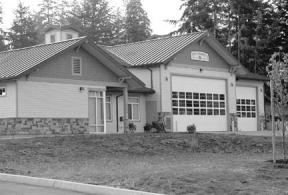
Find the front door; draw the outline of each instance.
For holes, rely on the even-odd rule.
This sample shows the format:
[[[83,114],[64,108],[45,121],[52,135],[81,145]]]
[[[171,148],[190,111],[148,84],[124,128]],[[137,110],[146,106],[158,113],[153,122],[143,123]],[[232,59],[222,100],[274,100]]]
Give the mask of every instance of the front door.
[[[89,91],[89,101],[88,105],[89,125],[89,131],[92,133],[105,133],[106,131],[106,117],[104,113],[106,113],[105,110],[105,91]]]

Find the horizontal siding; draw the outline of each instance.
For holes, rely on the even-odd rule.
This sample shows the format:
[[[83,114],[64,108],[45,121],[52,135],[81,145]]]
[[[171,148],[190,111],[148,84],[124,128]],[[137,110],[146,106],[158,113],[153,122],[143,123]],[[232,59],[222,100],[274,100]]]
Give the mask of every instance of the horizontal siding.
[[[97,81],[114,82],[118,82],[118,76],[107,67],[91,55],[84,49],[81,49],[77,52],[74,50],[67,51],[66,53],[57,57],[45,64],[39,67],[37,71],[33,72],[31,76],[38,77],[46,78],[65,79],[87,81]],[[81,75],[72,75],[72,57],[80,57],[82,64],[81,71]]]
[[[0,97],[0,118],[9,118],[16,117],[16,82],[13,82],[9,83],[0,83],[0,87],[4,86],[5,88],[6,86],[6,93],[7,95],[3,97]]]
[[[144,82],[146,87],[151,88],[151,74],[150,70],[146,69],[134,68],[129,68],[129,71],[132,73],[137,77],[143,82]]]
[[[61,84],[55,83],[36,82],[26,81],[19,81],[18,89],[19,99],[19,117],[28,118],[32,117],[45,118],[43,117],[50,118],[50,117],[57,118],[88,118],[88,91],[86,87],[84,91],[80,92],[80,85]]]

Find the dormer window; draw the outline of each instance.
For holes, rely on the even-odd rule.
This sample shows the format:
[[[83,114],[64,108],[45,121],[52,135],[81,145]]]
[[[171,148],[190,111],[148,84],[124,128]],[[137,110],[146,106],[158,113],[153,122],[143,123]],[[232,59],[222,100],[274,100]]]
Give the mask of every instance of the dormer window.
[[[50,35],[50,43],[54,43],[56,40],[56,38],[54,34],[52,35]]]
[[[73,35],[72,34],[68,34],[67,32],[66,36],[66,40],[72,39],[73,37]]]
[[[0,87],[0,97],[2,97],[6,96],[6,88],[4,87]]]
[[[72,75],[74,75],[81,76],[82,72],[82,59],[79,57],[72,57]]]

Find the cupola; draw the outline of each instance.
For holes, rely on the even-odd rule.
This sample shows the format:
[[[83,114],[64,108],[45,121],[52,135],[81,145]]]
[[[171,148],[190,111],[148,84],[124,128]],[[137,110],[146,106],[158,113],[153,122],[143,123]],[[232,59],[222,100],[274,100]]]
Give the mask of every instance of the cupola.
[[[79,37],[80,30],[76,28],[71,25],[65,25],[61,26],[53,25],[49,25],[45,30],[45,44],[46,44],[63,41]]]

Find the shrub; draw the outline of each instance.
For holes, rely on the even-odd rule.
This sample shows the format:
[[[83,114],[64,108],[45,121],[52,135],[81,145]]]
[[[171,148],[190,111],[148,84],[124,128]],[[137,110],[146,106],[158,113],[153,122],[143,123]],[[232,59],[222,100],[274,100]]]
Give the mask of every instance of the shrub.
[[[136,125],[133,123],[129,123],[129,130],[131,133],[135,133],[133,132],[136,131]]]
[[[150,132],[153,126],[151,125],[153,124],[147,123],[146,123],[144,127],[144,132]]]
[[[187,128],[187,132],[192,134],[196,133],[196,128],[195,124],[191,124],[193,125],[188,125]]]
[[[159,121],[153,121],[152,123],[152,127],[156,129],[157,130],[156,133],[166,133],[165,126],[163,122]]]

